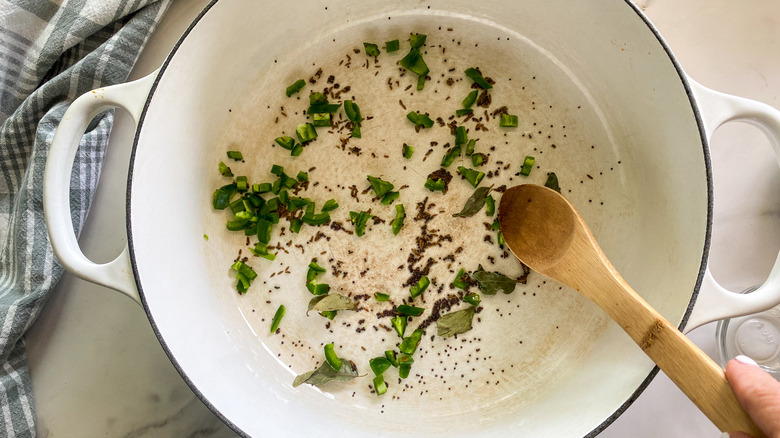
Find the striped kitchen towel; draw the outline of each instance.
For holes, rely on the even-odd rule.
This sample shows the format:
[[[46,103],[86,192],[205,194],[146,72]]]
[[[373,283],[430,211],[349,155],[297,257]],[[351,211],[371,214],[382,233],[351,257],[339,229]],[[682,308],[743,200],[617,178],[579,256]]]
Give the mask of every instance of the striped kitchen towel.
[[[36,424],[32,390],[23,337],[42,309],[53,286],[62,275],[63,269],[53,255],[44,222],[42,200],[42,181],[48,150],[56,128],[70,102],[81,94],[92,89],[125,81],[145,42],[167,7],[170,0],[0,0],[0,366],[0,437],[36,437]],[[101,168],[114,114],[108,111],[95,118],[80,144],[71,178],[70,201],[74,229],[79,232],[88,212]]]

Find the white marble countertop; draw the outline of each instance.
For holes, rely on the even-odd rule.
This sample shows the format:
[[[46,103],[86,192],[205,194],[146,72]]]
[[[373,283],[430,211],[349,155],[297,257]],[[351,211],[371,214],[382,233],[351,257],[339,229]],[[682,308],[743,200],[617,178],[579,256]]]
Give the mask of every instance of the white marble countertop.
[[[181,437],[226,437],[235,435],[196,398],[174,369],[159,344],[142,309],[125,296],[65,274],[27,339],[40,436]],[[637,0],[660,31],[689,75],[699,82],[714,89],[758,100],[780,108],[780,0]],[[725,286],[738,291],[765,280],[780,248],[780,190],[755,190],[760,184],[780,188],[780,172],[767,140],[756,128],[734,122],[720,129],[713,140],[712,153],[715,181],[715,202],[714,229],[710,262],[715,276]],[[109,261],[125,246],[124,194],[133,127],[128,116],[119,111],[96,199],[80,240],[86,254],[96,261]],[[600,437],[717,437],[719,431],[660,373],[633,405]],[[178,0],[173,4],[141,56],[131,78],[140,78],[157,68],[188,24],[208,0]],[[714,323],[693,331],[689,336],[707,353],[715,358]]]

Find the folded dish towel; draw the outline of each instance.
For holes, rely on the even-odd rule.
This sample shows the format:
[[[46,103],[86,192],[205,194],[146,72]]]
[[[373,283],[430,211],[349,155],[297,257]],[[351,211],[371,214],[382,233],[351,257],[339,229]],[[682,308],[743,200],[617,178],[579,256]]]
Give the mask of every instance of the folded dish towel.
[[[35,411],[23,335],[36,319],[52,288],[64,272],[51,249],[44,221],[42,198],[42,181],[48,150],[56,128],[70,102],[91,89],[125,81],[145,42],[167,7],[170,0],[63,0],[0,2],[0,367],[0,437],[36,437]],[[88,212],[98,179],[114,115],[109,110],[94,119],[80,144],[71,178],[70,201],[74,229],[79,232]]]

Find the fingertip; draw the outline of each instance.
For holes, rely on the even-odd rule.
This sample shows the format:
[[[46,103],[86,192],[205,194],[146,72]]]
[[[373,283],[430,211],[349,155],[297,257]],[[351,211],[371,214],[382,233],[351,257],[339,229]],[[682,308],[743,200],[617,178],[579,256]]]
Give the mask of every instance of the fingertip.
[[[735,357],[735,360],[741,363],[758,367],[758,363],[756,361],[749,357],[745,355],[739,355]]]

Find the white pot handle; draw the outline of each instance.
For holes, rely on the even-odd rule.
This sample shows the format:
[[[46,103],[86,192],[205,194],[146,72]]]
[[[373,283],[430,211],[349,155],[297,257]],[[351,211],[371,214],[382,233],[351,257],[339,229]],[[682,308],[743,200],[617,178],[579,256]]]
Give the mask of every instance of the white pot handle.
[[[741,294],[727,290],[715,281],[709,269],[706,270],[697,301],[686,327],[686,331],[713,321],[760,312],[780,304],[780,257],[779,255],[766,282],[750,294]],[[779,161],[780,161],[780,111],[763,103],[718,92],[702,86],[689,78],[689,82],[700,111],[708,141],[716,129],[724,123],[737,120],[751,123],[759,128],[766,134]]]
[[[55,133],[45,166],[43,194],[44,213],[51,244],[55,254],[64,267],[79,278],[117,290],[140,303],[140,299],[134,280],[127,246],[114,260],[104,264],[97,264],[88,259],[81,250],[73,229],[69,199],[71,173],[80,141],[88,125],[95,116],[104,111],[116,107],[120,107],[128,111],[137,125],[149,92],[157,76],[157,71],[143,78],[132,82],[92,90],[77,98],[66,111]]]

